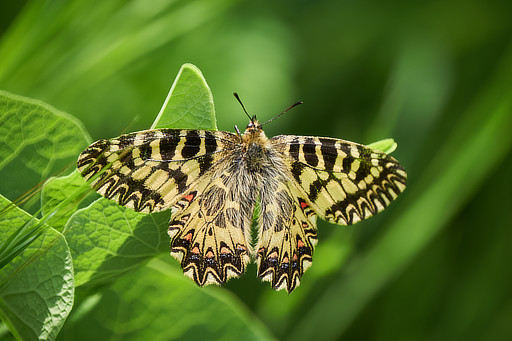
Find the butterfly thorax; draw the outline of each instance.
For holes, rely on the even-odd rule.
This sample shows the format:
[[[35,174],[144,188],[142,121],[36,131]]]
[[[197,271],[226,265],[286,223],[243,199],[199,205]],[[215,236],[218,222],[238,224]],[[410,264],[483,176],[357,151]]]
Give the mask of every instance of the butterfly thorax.
[[[270,144],[269,140],[266,136],[261,126],[257,120],[254,117],[247,126],[245,131],[241,136],[241,141],[244,161],[246,164],[248,172],[260,172],[264,171],[266,167],[270,166],[270,162],[269,157],[271,157]]]

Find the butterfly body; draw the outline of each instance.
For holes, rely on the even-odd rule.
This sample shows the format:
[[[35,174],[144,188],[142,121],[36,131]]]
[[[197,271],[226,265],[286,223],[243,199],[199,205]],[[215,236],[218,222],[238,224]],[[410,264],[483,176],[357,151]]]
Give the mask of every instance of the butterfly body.
[[[313,250],[317,242],[316,223],[317,215],[336,224],[348,225],[369,217],[384,209],[406,186],[406,173],[397,161],[384,153],[350,142],[339,139],[285,135],[267,138],[260,124],[253,115],[243,134],[218,131],[167,129],[148,130],[124,135],[114,139],[96,141],[79,156],[78,169],[87,180],[93,178],[91,185],[100,194],[136,211],[151,212],[173,209],[168,231],[171,238],[171,254],[179,260],[185,274],[199,285],[222,284],[232,277],[241,276],[250,260],[258,262],[258,275],[262,280],[269,281],[274,289],[292,291],[298,285],[305,270],[311,265]],[[258,233],[256,240],[252,240],[251,229],[256,204],[260,207],[257,219]]]

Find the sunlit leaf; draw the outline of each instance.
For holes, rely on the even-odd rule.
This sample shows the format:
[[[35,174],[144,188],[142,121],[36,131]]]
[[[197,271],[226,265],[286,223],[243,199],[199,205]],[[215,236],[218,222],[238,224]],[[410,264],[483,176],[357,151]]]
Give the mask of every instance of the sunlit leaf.
[[[160,260],[152,260],[148,265],[125,277],[103,293],[102,297],[89,312],[64,332],[73,334],[75,340],[89,340],[99,337],[106,339],[141,340],[170,340],[179,339],[186,340],[206,338],[212,340],[274,340],[272,336],[260,321],[249,313],[237,299],[226,291],[215,287],[199,288],[189,279],[183,276],[180,268],[172,266]]]
[[[51,228],[47,228],[40,237],[9,263],[0,270],[0,313],[3,321],[8,325],[11,332],[19,338],[25,340],[51,340],[55,338],[62,327],[73,305],[74,291],[73,269],[70,252],[66,241],[60,233]],[[0,245],[4,243],[11,234],[26,222],[34,219],[29,214],[14,206],[6,199],[0,196],[0,210],[2,210],[0,222]]]
[[[170,90],[162,108],[151,128],[167,128],[190,129],[216,129],[215,113],[212,94],[200,70],[195,66],[191,64],[184,64],[181,68]]]
[[[52,107],[42,102],[0,91],[0,147],[0,176],[10,181],[0,181],[0,193],[12,200],[16,199],[28,190],[44,181],[51,175],[73,167],[74,163],[78,154],[88,143],[90,139],[80,123],[75,118]]]

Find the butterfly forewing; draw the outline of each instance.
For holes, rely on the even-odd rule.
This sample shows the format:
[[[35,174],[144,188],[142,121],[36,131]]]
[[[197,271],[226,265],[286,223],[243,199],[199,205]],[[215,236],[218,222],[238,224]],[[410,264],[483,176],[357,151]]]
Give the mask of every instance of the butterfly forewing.
[[[349,225],[372,216],[381,211],[405,189],[407,176],[401,165],[392,157],[380,151],[374,150],[359,144],[338,139],[287,135],[272,137],[271,142],[279,149],[283,151],[293,182],[308,200],[314,210],[320,217],[336,224]]]
[[[78,169],[86,180],[92,179],[91,186],[100,194],[115,201],[121,205],[143,212],[153,212],[165,210],[172,206],[188,191],[192,188],[199,179],[209,171],[212,165],[225,156],[226,152],[233,148],[233,142],[237,137],[231,133],[215,131],[159,129],[143,131],[124,135],[110,140],[100,140],[94,143],[82,152],[78,160]]]

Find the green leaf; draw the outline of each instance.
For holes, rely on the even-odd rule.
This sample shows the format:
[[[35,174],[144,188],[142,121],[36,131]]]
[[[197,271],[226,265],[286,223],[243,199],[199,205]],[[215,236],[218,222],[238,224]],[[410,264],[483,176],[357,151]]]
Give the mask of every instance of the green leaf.
[[[74,289],[73,270],[71,256],[66,241],[60,233],[51,228],[47,228],[44,233],[20,254],[0,270],[0,316],[15,336],[23,340],[54,339],[63,325],[73,305]],[[33,219],[29,214],[14,206],[6,199],[0,195],[0,209],[2,213],[0,224],[0,240],[2,244],[21,226]]]
[[[92,202],[92,196],[86,194],[91,194],[92,190],[85,182],[77,170],[66,176],[52,178],[45,183],[41,192],[41,204],[43,216],[57,209],[57,211],[46,223],[50,225],[58,230],[62,230],[71,216],[79,207],[79,205],[74,198],[81,199],[80,206],[83,207]],[[69,202],[66,206],[57,208],[62,202]]]
[[[118,281],[112,287],[105,291],[100,300],[90,312],[72,325],[67,326],[64,334],[74,335],[75,340],[106,339],[139,340],[173,340],[177,339],[190,340],[200,339],[219,340],[274,340],[272,336],[260,321],[249,313],[246,309],[235,297],[224,290],[214,287],[199,288],[189,279],[183,276],[181,269],[174,267],[159,259],[154,259],[146,266]]]
[[[63,170],[68,167],[74,167],[74,162],[78,153],[86,147],[90,138],[76,119],[42,102],[11,94],[0,90],[0,147],[0,177],[10,181],[0,181],[0,193],[13,200],[19,197],[25,192],[41,183],[49,176]]]
[[[367,145],[367,147],[381,151],[387,154],[391,154],[397,148],[397,144],[392,138],[388,138],[388,139],[381,140]]]
[[[179,71],[177,76],[160,111],[151,128],[205,129],[216,129],[215,113],[212,93],[205,80],[200,70],[195,66],[191,64],[184,64]]]
[[[107,199],[102,198],[83,209],[78,210],[73,214],[65,228],[65,233],[72,254],[75,273],[76,286],[86,285],[93,286],[108,283],[125,273],[141,265],[149,259],[169,249],[168,243],[167,228],[170,212],[164,212],[150,215],[136,212],[118,205]]]

